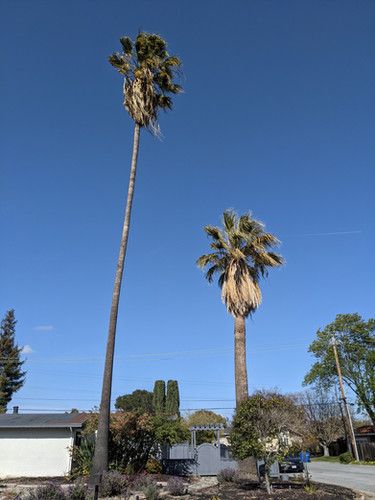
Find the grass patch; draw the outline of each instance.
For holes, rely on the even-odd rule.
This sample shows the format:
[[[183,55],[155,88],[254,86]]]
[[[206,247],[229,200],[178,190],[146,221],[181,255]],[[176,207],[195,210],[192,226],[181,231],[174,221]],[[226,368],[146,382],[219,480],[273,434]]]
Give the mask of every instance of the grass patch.
[[[340,456],[321,456],[319,457],[315,457],[311,458],[312,463],[313,462],[324,462],[337,463],[341,463],[339,457]],[[350,462],[350,465],[369,465],[373,466],[375,465],[375,461],[361,461],[355,462],[357,461],[354,461]]]
[[[339,456],[321,456],[319,457],[315,457],[311,458],[311,461],[314,462],[319,461],[323,462],[340,463]]]

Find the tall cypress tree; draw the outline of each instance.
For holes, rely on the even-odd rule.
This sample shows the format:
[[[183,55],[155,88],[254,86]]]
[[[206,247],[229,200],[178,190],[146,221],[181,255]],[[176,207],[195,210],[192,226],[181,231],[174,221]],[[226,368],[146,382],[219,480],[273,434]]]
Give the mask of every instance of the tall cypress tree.
[[[174,417],[180,417],[180,403],[178,383],[176,380],[169,380],[167,384],[166,408],[165,412],[167,416]]]
[[[157,380],[154,385],[153,396],[153,404],[155,413],[158,417],[165,414],[166,394],[165,395],[166,390],[165,381],[163,380]]]
[[[22,350],[15,342],[15,327],[16,323],[14,310],[9,310],[2,321],[0,328],[0,413],[5,413],[9,402],[11,401],[13,394],[17,391],[24,385],[26,372],[23,372],[21,368],[25,361],[20,361],[20,354]]]

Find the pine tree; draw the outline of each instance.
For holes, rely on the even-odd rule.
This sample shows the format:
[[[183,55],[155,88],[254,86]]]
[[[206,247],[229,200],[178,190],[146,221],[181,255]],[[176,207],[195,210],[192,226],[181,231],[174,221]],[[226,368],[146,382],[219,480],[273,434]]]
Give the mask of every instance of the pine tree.
[[[174,380],[169,380],[167,384],[166,408],[166,415],[173,417],[180,417],[180,402],[179,393],[178,382]]]
[[[166,395],[165,393],[166,389],[165,382],[164,380],[157,380],[154,385],[153,396],[153,404],[155,413],[157,416],[161,416],[165,414]]]
[[[25,361],[20,361],[20,356],[22,349],[18,347],[15,341],[15,327],[16,323],[14,310],[9,310],[2,321],[0,329],[0,413],[5,413],[7,409],[7,405],[11,401],[13,394],[17,391],[24,385],[26,372],[22,372],[21,368]]]

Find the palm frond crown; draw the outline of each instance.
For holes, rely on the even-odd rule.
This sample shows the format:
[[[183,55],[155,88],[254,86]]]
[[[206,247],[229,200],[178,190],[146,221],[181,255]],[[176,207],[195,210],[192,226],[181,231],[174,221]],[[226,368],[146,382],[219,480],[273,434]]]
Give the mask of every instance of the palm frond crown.
[[[268,268],[281,266],[284,261],[282,256],[272,251],[272,248],[278,245],[279,241],[273,234],[266,232],[263,223],[253,218],[250,212],[239,217],[233,210],[226,210],[223,215],[223,228],[208,226],[203,228],[212,241],[210,245],[212,252],[198,257],[197,264],[200,268],[208,268],[205,275],[208,281],[212,282],[215,275],[218,275],[218,283],[222,291],[222,299],[230,313],[236,316],[246,317],[257,309],[262,299],[259,283],[260,278],[268,276]]]
[[[167,110],[172,108],[172,100],[171,95],[182,92],[182,87],[175,83],[174,79],[181,65],[179,57],[168,55],[166,43],[159,35],[141,32],[134,42],[128,37],[122,37],[120,41],[123,51],[114,53],[109,57],[109,62],[118,72],[124,76],[124,84],[123,88],[124,98],[124,105],[133,120],[139,125],[147,128],[157,135],[159,131],[157,120],[159,109]]]

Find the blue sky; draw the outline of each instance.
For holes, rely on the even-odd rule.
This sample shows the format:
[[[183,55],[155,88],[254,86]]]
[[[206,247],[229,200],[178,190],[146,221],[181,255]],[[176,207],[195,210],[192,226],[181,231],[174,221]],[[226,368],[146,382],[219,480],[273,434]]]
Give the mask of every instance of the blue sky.
[[[1,4],[2,79],[1,162],[1,210],[2,228],[1,311],[16,308],[18,343],[28,346],[26,385],[12,400],[23,409],[87,409],[98,404],[113,278],[118,248],[131,151],[132,123],[122,106],[122,79],[107,62],[107,56],[119,47],[119,36],[135,36],[139,30],[157,32],[168,40],[170,52],[182,57],[184,94],[176,97],[174,111],[161,117],[163,141],[142,132],[134,210],[119,315],[113,397],[140,388],[152,389],[154,379],[179,379],[182,408],[223,408],[222,413],[229,415],[234,404],[233,363],[233,324],[220,300],[219,288],[206,284],[194,261],[209,245],[201,227],[219,223],[223,209],[250,210],[283,241],[280,250],[287,262],[283,269],[273,271],[262,285],[264,302],[248,324],[248,362],[250,389],[276,387],[283,391],[297,391],[312,361],[307,349],[317,329],[332,321],[337,313],[358,312],[366,318],[374,315],[374,173],[375,3],[367,0],[205,1],[39,1],[15,0]]]

